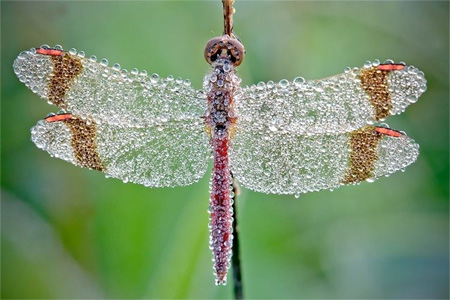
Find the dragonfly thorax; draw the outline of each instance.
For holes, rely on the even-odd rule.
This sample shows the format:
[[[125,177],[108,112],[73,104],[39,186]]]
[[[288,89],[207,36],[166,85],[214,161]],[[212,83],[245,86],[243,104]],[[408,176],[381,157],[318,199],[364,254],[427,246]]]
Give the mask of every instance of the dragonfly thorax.
[[[210,64],[213,68],[211,72],[204,77],[204,88],[206,92],[208,109],[207,109],[205,117],[206,123],[213,133],[215,129],[228,131],[229,128],[235,123],[237,118],[234,111],[233,105],[234,95],[239,86],[241,80],[235,73],[235,67],[229,59],[220,57]]]
[[[220,58],[228,59],[234,66],[240,65],[244,57],[245,51],[244,47],[237,39],[229,37],[228,35],[222,35],[224,36],[214,38],[208,41],[205,47],[204,55],[207,62],[212,65],[214,62]]]

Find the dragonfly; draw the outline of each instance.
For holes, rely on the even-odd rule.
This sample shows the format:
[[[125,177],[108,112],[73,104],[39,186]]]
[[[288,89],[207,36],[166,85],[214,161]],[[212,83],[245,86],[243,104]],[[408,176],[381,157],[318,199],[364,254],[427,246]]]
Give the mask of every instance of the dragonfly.
[[[110,66],[107,59],[98,60],[96,56],[86,57],[85,52],[72,49],[66,51],[60,46],[50,47],[46,45],[21,52],[14,62],[13,69],[19,80],[40,97],[61,109],[60,113],[48,115],[31,129],[32,141],[52,156],[82,167],[104,172],[107,176],[150,187],[170,187],[190,185],[204,176],[211,158],[213,163],[210,185],[209,213],[210,245],[212,252],[216,285],[226,285],[232,252],[233,192],[231,187],[232,179],[236,179],[245,187],[261,193],[297,195],[368,181],[403,170],[417,159],[420,146],[403,132],[391,129],[385,125],[374,125],[392,115],[400,114],[426,91],[426,80],[423,72],[411,65],[377,60],[365,62],[360,68],[345,68],[342,74],[318,80],[306,80],[302,77],[289,80],[262,82],[242,88],[236,70],[245,57],[245,48],[233,32],[232,15],[229,5],[225,14],[224,33],[206,43],[204,55],[212,70],[204,77],[202,90],[194,88],[188,80],[171,76],[163,77],[134,69],[127,71],[118,64]]]

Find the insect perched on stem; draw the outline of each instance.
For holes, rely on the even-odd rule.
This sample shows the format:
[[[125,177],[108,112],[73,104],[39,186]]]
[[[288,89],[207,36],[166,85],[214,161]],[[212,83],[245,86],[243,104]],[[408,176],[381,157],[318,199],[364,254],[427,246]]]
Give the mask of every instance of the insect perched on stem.
[[[377,61],[365,63],[362,68],[346,68],[344,73],[321,80],[307,81],[301,77],[276,83],[271,81],[247,87],[240,87],[241,80],[236,74],[236,69],[244,60],[245,48],[233,33],[233,12],[232,1],[224,1],[224,34],[207,42],[204,55],[213,70],[205,76],[202,90],[193,89],[189,81],[170,76],[166,78],[135,69],[128,72],[116,64],[109,68],[107,59],[86,58],[84,52],[64,51],[61,46],[33,48],[20,54],[14,62],[14,70],[19,79],[36,94],[64,110],[41,121],[32,129],[32,140],[38,147],[47,151],[52,155],[80,166],[104,172],[107,176],[152,187],[162,187],[188,185],[196,181],[205,174],[211,154],[213,158],[210,198],[210,246],[212,250],[217,284],[225,284],[229,266],[233,241],[232,228],[233,218],[231,180],[230,171],[246,188],[266,193],[299,195],[306,192],[337,188],[342,185],[370,181],[403,169],[417,159],[419,146],[404,133],[382,126],[372,125],[392,115],[400,114],[426,90],[426,81],[423,73],[414,67],[388,60],[383,63]]]

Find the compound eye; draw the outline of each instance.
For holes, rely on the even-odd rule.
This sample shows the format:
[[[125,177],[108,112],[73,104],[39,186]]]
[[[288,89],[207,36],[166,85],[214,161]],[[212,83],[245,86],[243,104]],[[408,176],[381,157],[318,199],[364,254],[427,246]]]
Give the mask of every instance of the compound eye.
[[[219,50],[221,46],[222,38],[220,37],[215,37],[208,41],[205,47],[204,55],[207,62],[210,64],[217,60],[219,54]]]
[[[245,51],[243,46],[237,39],[231,38],[227,35],[220,37],[216,37],[207,42],[205,49],[204,55],[207,62],[211,64],[221,57],[224,58],[228,58],[234,66],[240,65],[244,57]]]
[[[231,53],[231,58],[232,62],[235,66],[239,66],[242,62],[245,54],[245,50],[244,47],[240,41],[236,39],[229,39],[229,45],[231,45],[231,47],[232,48],[228,47]]]

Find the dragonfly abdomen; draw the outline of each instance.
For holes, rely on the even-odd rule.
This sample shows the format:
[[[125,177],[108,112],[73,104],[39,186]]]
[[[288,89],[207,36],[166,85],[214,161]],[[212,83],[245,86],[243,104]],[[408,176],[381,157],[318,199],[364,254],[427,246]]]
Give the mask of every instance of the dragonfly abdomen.
[[[217,285],[222,284],[226,284],[226,276],[229,266],[232,253],[232,218],[233,212],[230,194],[231,175],[230,177],[228,152],[229,146],[229,135],[225,129],[217,129],[212,138],[213,152],[213,169],[211,181],[211,186],[210,205],[209,209],[210,213],[210,247],[213,252],[213,259]]]

